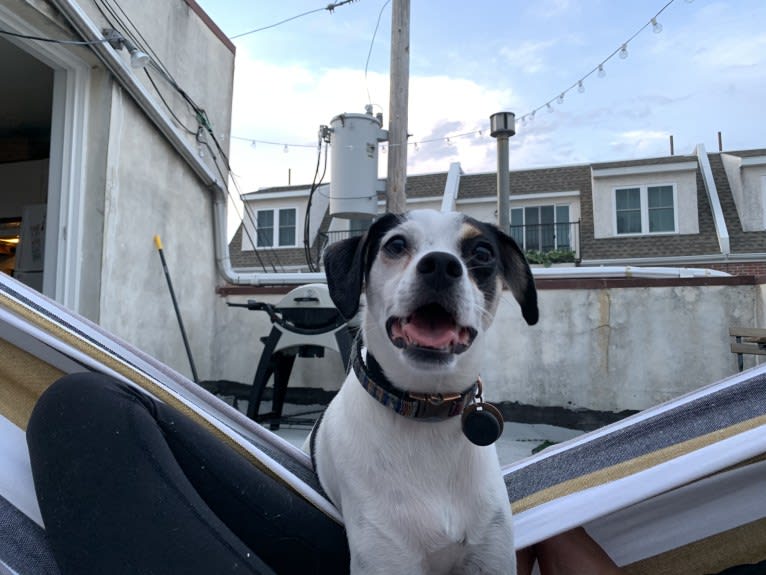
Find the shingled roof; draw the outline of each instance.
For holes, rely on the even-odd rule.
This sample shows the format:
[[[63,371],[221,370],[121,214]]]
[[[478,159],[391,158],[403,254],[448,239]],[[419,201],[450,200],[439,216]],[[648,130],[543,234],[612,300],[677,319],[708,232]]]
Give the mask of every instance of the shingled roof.
[[[720,256],[720,250],[712,213],[701,171],[697,168],[697,201],[699,233],[655,236],[651,235],[595,239],[594,234],[592,175],[593,170],[647,166],[658,166],[683,162],[697,162],[696,155],[679,155],[636,160],[618,161],[510,171],[511,196],[564,192],[579,192],[580,218],[580,255],[584,260],[601,261],[646,258],[669,258],[681,256]],[[720,153],[710,153],[708,156],[730,238],[731,251],[735,254],[766,253],[766,231],[744,232],[738,216],[733,194],[726,175]],[[491,201],[496,195],[497,177],[495,172],[461,175],[457,200],[486,198]],[[405,187],[408,199],[442,198],[447,180],[447,172],[409,176]],[[261,267],[254,253],[241,251],[241,228],[231,242],[232,264],[236,267]],[[282,266],[305,266],[305,255],[302,247],[292,250],[265,250],[276,253]],[[260,190],[252,194],[306,190],[307,185],[273,187]],[[766,155],[766,149],[724,152],[744,158]],[[326,232],[331,220],[326,216],[320,229]]]

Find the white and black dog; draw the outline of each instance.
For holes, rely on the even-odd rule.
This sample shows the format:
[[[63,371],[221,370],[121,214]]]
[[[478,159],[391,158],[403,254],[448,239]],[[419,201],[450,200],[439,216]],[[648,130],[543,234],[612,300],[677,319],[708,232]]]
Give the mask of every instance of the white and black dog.
[[[458,573],[516,574],[510,505],[493,442],[503,422],[495,408],[481,402],[481,352],[477,347],[492,321],[504,286],[508,287],[520,305],[524,319],[531,325],[538,320],[537,297],[529,265],[513,240],[493,226],[459,214],[420,210],[404,215],[384,215],[374,222],[366,235],[331,244],[325,253],[325,267],[331,298],[346,319],[356,315],[364,294],[362,331],[366,355],[359,349],[353,368],[311,438],[312,455],[321,484],[344,518],[350,548],[352,573],[399,574]],[[489,440],[480,417],[471,420],[477,410],[490,418]]]

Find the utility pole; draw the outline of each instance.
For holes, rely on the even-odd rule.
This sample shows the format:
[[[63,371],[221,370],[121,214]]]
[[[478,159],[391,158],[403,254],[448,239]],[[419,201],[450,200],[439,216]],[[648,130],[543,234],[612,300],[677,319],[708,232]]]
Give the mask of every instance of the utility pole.
[[[389,127],[386,211],[396,213],[406,212],[406,185],[409,71],[409,56],[410,0],[392,0],[392,21],[391,44]]]

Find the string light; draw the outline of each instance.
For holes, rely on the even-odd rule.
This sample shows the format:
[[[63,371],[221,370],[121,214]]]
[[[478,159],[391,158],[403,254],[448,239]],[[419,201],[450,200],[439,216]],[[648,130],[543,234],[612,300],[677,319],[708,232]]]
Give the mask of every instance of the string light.
[[[636,32],[593,69],[555,97],[518,118],[520,126],[526,126],[534,122],[537,111],[545,108],[550,114],[554,111],[552,103],[563,104],[567,93],[575,88],[580,93],[584,93],[585,89],[584,81],[594,73],[600,78],[606,77],[605,64],[616,55],[625,60],[628,55],[627,44],[650,25],[655,33],[662,32],[662,26],[657,20],[660,14],[676,0],[669,0],[662,9]],[[448,146],[455,146],[454,140],[470,136],[482,137],[484,130],[478,129],[468,132],[452,134],[442,137],[412,141],[408,141],[405,145],[412,146],[415,152],[419,151],[421,145],[440,141]],[[283,151],[287,153],[290,148],[314,148],[316,144],[302,144],[288,143],[232,136],[232,139],[248,141],[253,148],[258,144],[274,145],[283,147]],[[382,143],[379,148],[380,154],[387,154],[388,148],[399,144]]]
[[[623,44],[619,51],[619,57],[622,59],[626,59],[628,56],[627,43]]]
[[[569,90],[577,89],[578,93],[583,93],[585,89],[584,82],[587,78],[594,74],[603,79],[606,75],[606,73],[604,65],[615,56],[619,56],[620,59],[625,59],[629,56],[627,47],[630,42],[648,27],[651,26],[655,33],[659,33],[664,29],[658,21],[659,16],[676,0],[668,0],[664,6],[649,20],[644,23],[636,32],[625,41],[594,68],[560,93],[556,100],[559,104],[563,103],[564,97]],[[520,123],[522,126],[533,121],[535,113],[542,108],[550,109],[550,103],[554,100],[552,99],[520,117]],[[688,2],[694,1],[692,0],[685,0]]]

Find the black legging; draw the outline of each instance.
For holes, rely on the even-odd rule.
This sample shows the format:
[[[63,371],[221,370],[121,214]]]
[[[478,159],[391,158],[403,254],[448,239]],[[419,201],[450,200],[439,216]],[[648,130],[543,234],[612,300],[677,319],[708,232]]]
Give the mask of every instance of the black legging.
[[[341,573],[348,570],[348,554],[344,531],[311,505],[295,497],[273,479],[256,471],[241,455],[177,411],[124,384],[99,374],[85,373],[66,376],[54,384],[39,400],[30,419],[27,435],[35,486],[49,541],[63,574],[266,574]]]

